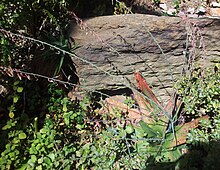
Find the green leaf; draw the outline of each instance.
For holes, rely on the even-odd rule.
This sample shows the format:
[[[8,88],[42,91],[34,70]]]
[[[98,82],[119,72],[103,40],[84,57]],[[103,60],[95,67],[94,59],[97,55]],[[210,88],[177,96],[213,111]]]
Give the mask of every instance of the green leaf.
[[[44,161],[47,165],[51,165],[52,163],[50,159],[51,158],[46,157],[45,156]]]
[[[135,134],[137,138],[144,138],[146,135],[145,131],[140,127],[135,127]]]
[[[65,103],[63,106],[63,111],[66,112],[67,112],[67,107]]]
[[[19,81],[15,81],[14,83],[14,87],[15,86],[19,84]]]
[[[38,159],[38,164],[44,163],[43,162],[43,157],[42,157]]]
[[[18,87],[17,90],[18,93],[21,93],[23,91],[23,87]]]
[[[43,170],[42,165],[40,165],[36,167],[36,170],[42,170],[42,168]]]
[[[13,139],[12,142],[12,143],[16,144],[20,142],[20,141],[17,137]]]
[[[131,125],[127,125],[125,131],[129,134],[133,133],[134,131],[133,127]]]
[[[17,102],[19,98],[18,94],[17,96],[16,94],[13,98],[13,103],[17,103]]]
[[[11,128],[11,125],[8,125],[8,124],[4,126],[3,125],[2,130],[6,130]]]
[[[22,166],[17,170],[26,170],[28,166],[28,163],[24,163],[26,164],[22,164]]]
[[[37,157],[35,155],[31,155],[31,162],[35,163],[37,161]]]
[[[68,125],[69,125],[70,121],[70,119],[68,118],[70,118],[68,113],[64,113],[64,116],[63,116],[65,124]]]
[[[25,139],[27,137],[25,133],[23,132],[19,134],[19,139]]]
[[[38,153],[34,145],[33,147],[31,147],[29,152],[31,153],[29,154],[37,154]]]
[[[180,150],[177,148],[172,149],[174,150],[168,150],[164,152],[163,151],[163,156],[164,156],[169,159],[169,160],[174,161],[178,160],[182,154]]]
[[[139,123],[142,129],[147,133],[147,137],[152,138],[152,137],[156,137],[157,135],[157,133],[153,131],[153,129],[147,125],[144,121],[141,120]]]
[[[54,153],[51,153],[47,156],[53,161],[55,158],[55,157]]]
[[[14,114],[15,113],[11,112],[10,111],[9,116],[11,119],[14,118]]]
[[[48,131],[44,128],[43,127],[40,131],[40,133],[46,133]]]
[[[152,127],[152,128],[154,132],[155,133],[156,133],[158,137],[164,137],[164,136],[166,132],[165,129],[166,131],[167,125],[165,125],[161,124],[163,123],[159,124],[161,122],[157,122],[157,124]]]
[[[119,132],[119,136],[122,138],[125,138],[126,136],[126,131],[123,129],[122,128]]]
[[[78,124],[75,126],[77,130],[78,128],[79,130],[82,129],[82,125]]]

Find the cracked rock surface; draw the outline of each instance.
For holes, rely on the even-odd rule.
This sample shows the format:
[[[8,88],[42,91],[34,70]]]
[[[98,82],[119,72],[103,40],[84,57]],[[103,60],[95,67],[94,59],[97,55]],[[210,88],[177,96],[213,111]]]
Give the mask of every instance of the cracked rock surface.
[[[172,88],[172,79],[175,81],[185,67],[184,63],[190,60],[190,62],[195,60],[197,64],[205,67],[215,62],[220,62],[220,43],[219,39],[220,31],[220,20],[207,18],[197,19],[183,19],[179,17],[161,17],[149,15],[137,14],[133,15],[105,16],[88,19],[84,21],[85,27],[75,26],[71,35],[75,39],[75,43],[81,46],[73,52],[86,62],[73,57],[73,61],[75,62],[80,79],[81,85],[90,90],[116,90],[128,87],[133,83],[136,84],[134,76],[134,71],[139,71],[143,74],[147,81],[153,88],[154,93],[166,100],[171,92]]]

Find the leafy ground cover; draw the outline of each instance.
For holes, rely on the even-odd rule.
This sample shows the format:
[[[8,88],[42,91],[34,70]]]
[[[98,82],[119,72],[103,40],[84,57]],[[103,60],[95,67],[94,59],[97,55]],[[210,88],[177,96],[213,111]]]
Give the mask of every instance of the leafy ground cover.
[[[22,113],[22,95],[23,89],[30,90],[21,83],[21,81],[14,80],[13,94],[5,98],[4,102],[8,105],[10,118],[1,122],[1,138],[6,139],[1,142],[1,152],[0,165],[2,169],[92,169],[144,169],[149,168],[176,169],[174,168],[184,169],[191,168],[198,169],[215,166],[209,162],[215,161],[219,152],[218,146],[219,134],[219,80],[220,72],[218,66],[206,71],[203,70],[204,75],[198,74],[198,70],[193,73],[190,77],[186,77],[177,84],[178,88],[179,100],[184,102],[184,106],[181,112],[178,104],[176,108],[172,107],[172,113],[169,113],[170,117],[165,114],[157,114],[161,112],[160,107],[155,107],[155,102],[143,98],[138,100],[145,101],[148,107],[145,111],[150,113],[147,118],[134,123],[128,117],[129,108],[127,114],[119,107],[115,106],[112,115],[99,112],[101,106],[97,106],[96,102],[87,96],[82,101],[72,102],[55,84],[51,84],[48,89],[47,100],[46,105],[40,107],[45,107],[40,115],[35,112],[31,108]],[[34,101],[40,91],[34,91],[35,96],[30,96],[29,100],[32,107],[39,107],[38,103]],[[185,101],[190,98],[199,98],[196,100],[191,100],[190,104]],[[195,93],[193,89],[197,89],[201,84],[200,91]],[[202,93],[204,97],[202,101],[198,102]],[[200,161],[196,155],[203,155]],[[179,118],[186,118],[180,122]],[[209,91],[206,86],[211,86]],[[193,110],[198,112],[191,112],[192,107]],[[42,100],[38,98],[38,102]]]
[[[97,98],[91,93],[87,91],[79,100],[67,98],[67,85],[78,89],[77,80],[73,83],[66,74],[71,70],[72,75],[77,76],[75,68],[67,54],[72,50],[63,32],[67,26],[68,10],[71,6],[70,2],[57,3],[53,0],[47,1],[28,3],[24,0],[16,2],[12,1],[2,1],[0,6],[1,16],[1,58],[0,75],[1,79],[0,92],[0,127],[1,131],[0,136],[1,140],[0,147],[0,169],[7,169],[141,169],[217,169],[220,165],[219,159],[220,103],[220,69],[218,64],[208,69],[200,68],[195,69],[178,80],[168,103],[164,104],[156,98],[143,76],[138,71],[134,76],[137,81],[137,85],[133,87],[133,99],[129,96],[120,96],[120,100],[114,96],[103,99]],[[29,71],[33,61],[38,62],[38,67],[53,64],[46,75],[34,74]],[[117,10],[123,8],[122,13],[126,11],[123,6],[115,6]],[[30,37],[38,40],[35,45]],[[24,10],[29,11],[30,16],[24,14]],[[50,44],[54,48],[49,48],[46,43]],[[13,32],[17,34],[10,34],[9,30]]]

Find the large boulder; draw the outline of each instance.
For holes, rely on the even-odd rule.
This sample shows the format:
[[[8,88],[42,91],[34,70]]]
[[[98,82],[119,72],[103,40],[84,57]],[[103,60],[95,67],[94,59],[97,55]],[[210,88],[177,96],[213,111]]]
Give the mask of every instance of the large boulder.
[[[86,89],[93,90],[113,91],[128,88],[132,86],[132,84],[136,84],[134,74],[136,71],[140,71],[146,79],[150,86],[152,86],[155,94],[163,99],[167,99],[172,90],[173,83],[181,74],[183,70],[187,71],[189,65],[196,62],[199,65],[206,66],[213,62],[220,62],[220,43],[219,39],[220,31],[220,19],[203,18],[191,19],[176,17],[161,17],[149,15],[136,14],[131,15],[109,16],[98,17],[85,20],[83,23],[73,26],[70,36],[74,38],[76,44],[81,46],[73,52],[81,59],[72,57],[77,66],[77,70],[80,78],[81,85]]]

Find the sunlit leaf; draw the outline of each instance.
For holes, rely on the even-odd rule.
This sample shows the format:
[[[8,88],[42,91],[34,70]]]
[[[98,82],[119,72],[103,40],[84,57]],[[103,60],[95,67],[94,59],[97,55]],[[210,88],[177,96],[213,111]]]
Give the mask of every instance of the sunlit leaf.
[[[134,132],[134,129],[131,125],[127,125],[125,131],[129,134],[130,134]]]
[[[33,163],[37,161],[37,157],[35,155],[31,155],[31,160]]]
[[[141,120],[139,123],[141,127],[145,132],[149,138],[154,137],[158,136],[157,135],[156,132],[154,132],[152,128],[148,126],[145,122]]]
[[[10,112],[9,115],[10,118],[14,118],[14,113],[12,112]]]
[[[19,84],[19,81],[15,81],[14,83],[14,87],[15,86]]]
[[[17,90],[18,93],[21,93],[23,91],[23,87],[18,87]]]
[[[40,165],[36,167],[36,170],[42,170],[42,168],[43,170],[42,165]]]
[[[6,125],[2,127],[2,130],[6,130],[11,128],[11,125]]]
[[[65,103],[63,106],[63,111],[66,112],[67,112],[67,107]]]
[[[19,134],[19,139],[25,139],[27,137],[25,133],[23,132]]]
[[[51,162],[50,158],[46,157],[44,159],[44,163],[48,164],[46,165],[51,165],[52,162]]]
[[[13,103],[17,103],[18,99],[19,101],[19,96],[15,95],[13,98]]]

